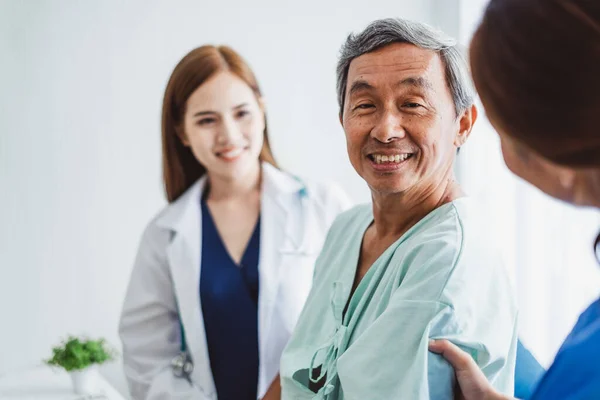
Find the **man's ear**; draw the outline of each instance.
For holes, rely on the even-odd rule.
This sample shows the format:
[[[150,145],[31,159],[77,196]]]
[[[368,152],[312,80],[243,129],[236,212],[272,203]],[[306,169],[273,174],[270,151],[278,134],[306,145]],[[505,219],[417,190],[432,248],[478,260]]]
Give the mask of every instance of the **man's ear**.
[[[476,106],[472,105],[464,111],[460,117],[459,122],[459,130],[456,136],[454,143],[457,148],[459,148],[465,144],[469,137],[471,133],[473,127],[477,119],[478,115],[478,111]]]

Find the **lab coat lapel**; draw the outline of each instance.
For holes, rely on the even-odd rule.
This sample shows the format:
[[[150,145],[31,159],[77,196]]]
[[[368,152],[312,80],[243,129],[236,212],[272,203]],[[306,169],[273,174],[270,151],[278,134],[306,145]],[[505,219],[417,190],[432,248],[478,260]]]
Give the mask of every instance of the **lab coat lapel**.
[[[216,396],[214,383],[211,372],[199,291],[201,271],[201,251],[202,235],[200,202],[207,178],[203,177],[183,195],[173,206],[160,222],[174,231],[173,239],[166,251],[171,271],[181,322],[185,331],[186,347],[194,363],[194,369],[192,373],[192,380],[198,383],[202,391],[209,397]]]
[[[287,245],[293,247],[300,240],[294,233],[300,230],[295,226],[289,224],[297,224],[296,212],[298,207],[295,202],[298,198],[298,192],[303,186],[296,180],[267,163],[263,163],[263,167],[261,203],[261,233],[259,260],[259,283],[260,287],[259,304],[259,348],[261,363],[259,374],[259,395],[263,394],[270,384],[277,371],[267,370],[267,365],[272,358],[271,352],[273,348],[272,343],[275,335],[280,334],[281,332],[268,328],[274,326],[271,322],[276,303],[282,266],[282,255]]]

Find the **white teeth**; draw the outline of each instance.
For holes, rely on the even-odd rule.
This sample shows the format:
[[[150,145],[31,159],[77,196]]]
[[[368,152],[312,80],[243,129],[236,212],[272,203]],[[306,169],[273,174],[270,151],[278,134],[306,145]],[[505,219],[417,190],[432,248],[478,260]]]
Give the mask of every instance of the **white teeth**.
[[[412,155],[409,153],[403,153],[405,154],[389,155],[384,155],[376,154],[372,155],[372,157],[377,164],[386,163],[398,163],[404,161],[410,157]]]

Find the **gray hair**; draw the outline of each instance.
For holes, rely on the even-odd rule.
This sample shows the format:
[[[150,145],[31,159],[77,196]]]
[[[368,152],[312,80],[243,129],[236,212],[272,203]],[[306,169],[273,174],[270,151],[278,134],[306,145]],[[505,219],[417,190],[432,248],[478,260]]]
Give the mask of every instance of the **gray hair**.
[[[338,101],[341,116],[343,113],[349,68],[352,60],[364,54],[369,53],[392,43],[408,43],[421,48],[434,51],[438,53],[445,67],[445,76],[451,92],[457,116],[473,104],[474,92],[469,72],[465,60],[456,45],[456,41],[442,32],[434,29],[424,24],[407,20],[389,18],[372,22],[365,30],[357,34],[350,34],[341,48],[337,69],[337,89]]]

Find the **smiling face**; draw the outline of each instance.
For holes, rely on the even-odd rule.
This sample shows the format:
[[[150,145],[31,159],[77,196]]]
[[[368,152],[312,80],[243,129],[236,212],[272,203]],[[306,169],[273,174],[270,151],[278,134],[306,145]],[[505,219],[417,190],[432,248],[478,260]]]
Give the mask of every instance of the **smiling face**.
[[[424,191],[451,175],[457,148],[466,142],[477,112],[473,106],[457,117],[452,97],[445,78],[445,68],[438,54],[406,43],[395,43],[353,59],[349,68],[343,113],[341,121],[345,131],[350,161],[357,172],[368,184],[373,192],[388,194]]]
[[[209,174],[228,180],[242,178],[259,167],[259,156],[264,141],[265,119],[262,105],[252,89],[240,78],[229,72],[220,72],[211,77],[193,92],[187,100],[183,124],[182,140],[185,145],[190,147],[195,157],[206,169]]]

